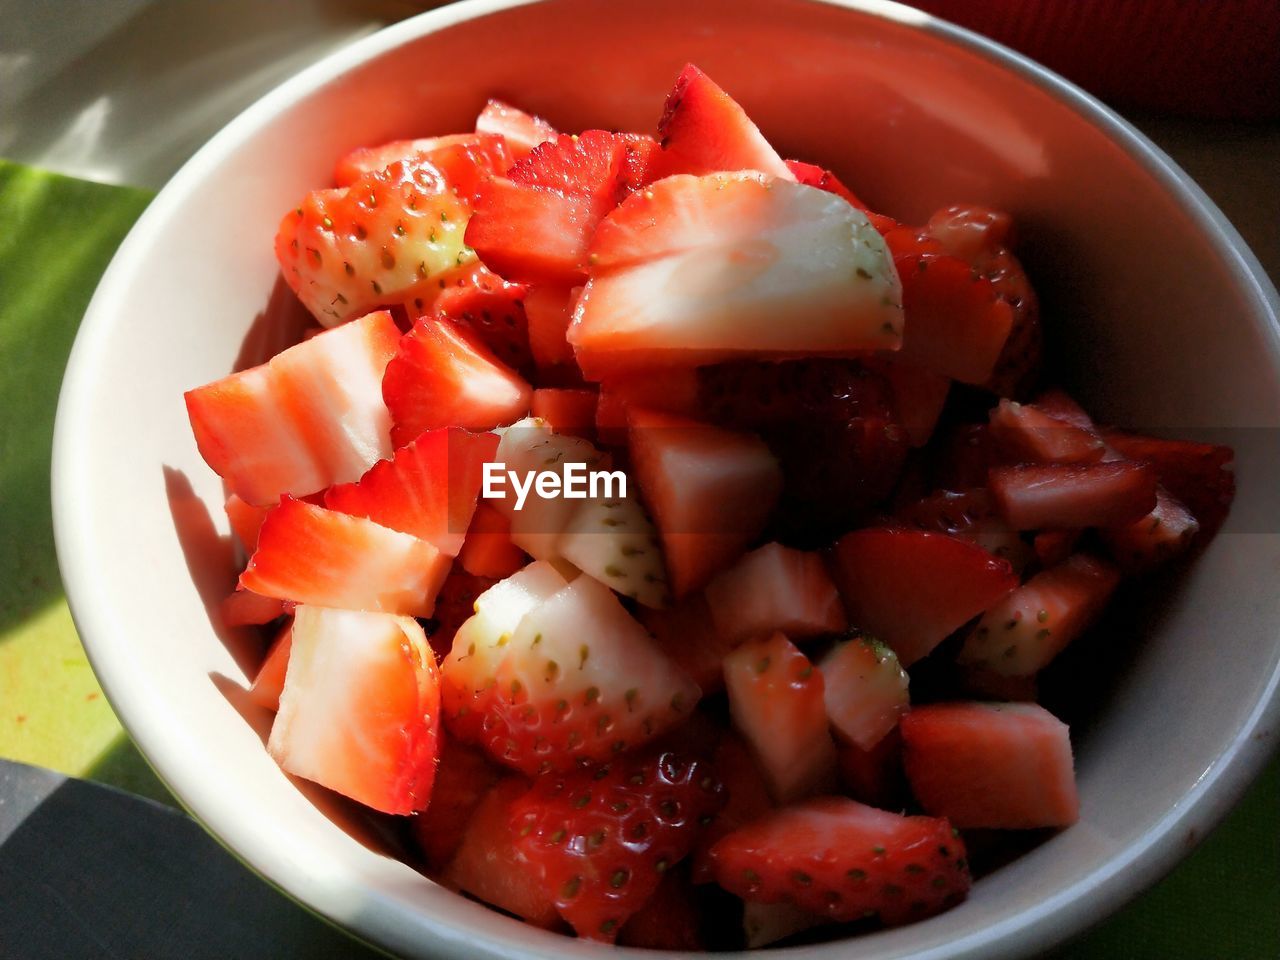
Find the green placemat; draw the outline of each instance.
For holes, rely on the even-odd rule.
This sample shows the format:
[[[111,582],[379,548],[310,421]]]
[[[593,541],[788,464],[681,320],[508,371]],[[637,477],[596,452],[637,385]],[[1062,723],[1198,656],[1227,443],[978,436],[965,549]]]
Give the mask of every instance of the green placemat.
[[[169,796],[123,733],[93,677],[67,611],[54,556],[49,497],[50,445],[58,387],[77,326],[103,268],[150,196],[146,192],[79,181],[0,161],[0,755],[103,781],[165,800]],[[1141,899],[1078,942],[1055,954],[1055,960],[1266,960],[1280,959],[1280,765],[1277,761],[1215,834],[1178,870]]]

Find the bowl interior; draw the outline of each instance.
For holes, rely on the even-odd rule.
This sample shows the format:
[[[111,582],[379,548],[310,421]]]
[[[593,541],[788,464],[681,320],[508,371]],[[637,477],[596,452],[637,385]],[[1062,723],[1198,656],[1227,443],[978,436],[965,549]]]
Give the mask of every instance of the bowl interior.
[[[283,776],[261,746],[269,720],[238,697],[252,668],[243,638],[218,635],[207,611],[234,579],[220,483],[196,453],[181,393],[230,371],[277,280],[270,247],[279,216],[310,188],[326,183],[335,157],[354,145],[467,128],[487,96],[501,96],[566,128],[653,129],[667,88],[685,61],[695,61],[739,99],[781,152],[829,165],[873,206],[917,223],[942,204],[972,200],[1012,211],[1070,382],[1100,419],[1167,432],[1216,431],[1238,445],[1239,503],[1227,529],[1188,572],[1135,593],[1080,673],[1078,696],[1090,719],[1077,735],[1083,822],[983,880],[963,907],[921,924],[864,938],[862,957],[1008,956],[1046,944],[1082,926],[1168,865],[1222,810],[1263,755],[1259,736],[1274,729],[1280,595],[1273,587],[1280,551],[1268,510],[1280,473],[1266,439],[1280,420],[1280,367],[1273,296],[1250,257],[1229,251],[1212,217],[1157,155],[1135,160],[1136,139],[1052,78],[1036,83],[977,44],[904,8],[870,3],[859,9],[802,0],[554,0],[507,8],[476,1],[422,16],[345,51],[253,107],[200,154],[158,198],[119,254],[91,307],[73,357],[59,414],[55,475],[58,544],[72,606],[96,669],[119,715],[175,793],[234,851],[296,898],[369,939],[408,956],[599,956],[599,949],[527,928],[448,893],[342,828],[343,812]],[[800,948],[797,955],[836,955],[832,945]]]

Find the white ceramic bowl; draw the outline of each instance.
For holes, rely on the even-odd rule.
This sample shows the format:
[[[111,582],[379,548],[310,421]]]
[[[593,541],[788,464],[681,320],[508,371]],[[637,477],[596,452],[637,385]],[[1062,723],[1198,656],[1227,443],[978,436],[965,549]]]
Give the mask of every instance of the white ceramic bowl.
[[[650,130],[678,68],[692,59],[734,93],[784,153],[828,163],[872,204],[917,222],[938,205],[967,198],[1012,210],[1073,384],[1102,419],[1177,432],[1192,427],[1276,428],[1280,423],[1280,356],[1276,293],[1235,231],[1192,182],[1139,133],[1077,89],[1007,50],[893,3],[796,0],[556,0],[526,4],[473,0],[420,16],[350,46],[277,89],[220,132],[162,191],[119,250],[82,324],[63,387],[55,438],[54,503],[59,556],[74,615],[101,683],[133,738],[184,805],[248,864],[301,902],[384,948],[411,957],[606,957],[611,951],[526,927],[455,895],[359,842],[327,807],[276,769],[235,692],[248,681],[237,640],[216,634],[204,602],[228,589],[233,577],[219,482],[198,456],[183,409],[182,391],[228,373],[276,278],[270,243],[281,212],[328,177],[333,160],[352,145],[466,127],[487,95],[501,95],[569,129],[600,126]],[[1260,767],[1276,736],[1280,671],[1280,538],[1266,504],[1280,473],[1264,442],[1240,450],[1238,503],[1231,524],[1185,576],[1168,585],[1159,611],[1116,645],[1135,650],[1077,742],[1082,822],[981,881],[963,906],[928,921],[860,939],[862,960],[1022,957],[1092,923],[1164,873],[1217,821]],[[846,956],[848,943],[794,948],[796,959]]]

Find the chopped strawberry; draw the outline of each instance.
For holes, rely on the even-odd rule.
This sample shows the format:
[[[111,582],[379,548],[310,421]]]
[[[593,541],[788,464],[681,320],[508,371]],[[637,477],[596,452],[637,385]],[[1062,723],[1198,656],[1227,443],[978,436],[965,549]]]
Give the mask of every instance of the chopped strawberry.
[[[700,693],[695,683],[659,651],[610,590],[591,577],[580,576],[554,594],[532,602],[513,629],[506,620],[496,636],[481,627],[495,620],[485,608],[486,595],[477,600],[476,628],[460,628],[444,667],[447,714],[464,721],[458,733],[478,739],[492,757],[526,773],[571,768],[584,761],[602,761],[624,749],[643,744],[679,723],[696,704]],[[467,721],[458,714],[474,714],[478,720]]]
[[[929,442],[940,419],[950,392],[951,379],[923,368],[888,359],[872,365],[887,381],[892,391],[894,419],[906,431],[911,447],[922,447]]]
[[[954,491],[963,491],[986,486],[990,468],[1009,462],[998,447],[987,423],[957,425],[944,435],[934,452],[934,481],[936,487]]]
[[[475,575],[462,569],[454,568],[449,573],[437,594],[435,606],[431,617],[425,624],[432,648],[441,660],[450,653],[455,635],[462,625],[476,613],[476,600],[497,582],[497,578],[486,576]]]
[[[990,413],[991,433],[1012,460],[1039,463],[1093,463],[1103,458],[1106,448],[1104,441],[1092,430],[1086,430],[1047,414],[1034,405],[1002,399]]]
[[[1032,551],[1017,531],[1013,530],[997,511],[990,495],[985,489],[977,488],[961,491],[941,490],[901,508],[896,512],[899,520],[926,530],[938,531],[974,544],[1009,562],[1015,572],[1020,572],[1032,560]]]
[[[799,183],[821,189],[839,196],[858,209],[866,211],[868,206],[859,199],[830,171],[816,165],[797,160],[788,160],[784,163],[792,175]]]
[[[519,160],[527,156],[533,148],[545,142],[558,140],[559,134],[546,120],[526,113],[499,100],[490,99],[476,119],[476,132],[484,134],[494,134],[503,138],[514,159]]]
[[[266,624],[285,614],[285,603],[280,599],[261,595],[247,589],[237,588],[222,601],[219,607],[219,616],[223,625],[229,627]]]
[[[390,421],[379,388],[386,366],[395,353],[399,332],[389,313],[380,311],[291,347],[268,362],[185,393],[186,406],[199,450],[207,463],[247,503],[260,506],[272,504],[283,494],[309,496],[336,482],[354,481],[379,459],[390,455]]]
[[[656,178],[678,173],[703,174],[724,171],[754,170],[789,180],[796,178],[790,168],[770,145],[739,104],[694,65],[688,63],[682,71],[666,101],[658,129],[662,152],[656,162]]]
[[[978,206],[956,205],[938,210],[931,216],[925,231],[940,244],[946,252],[972,263],[1008,244],[1012,238],[1013,220],[1008,213]]]
[[[589,247],[596,225],[625,195],[638,162],[633,155],[646,148],[634,137],[590,129],[579,136],[541,144],[509,170],[506,179],[492,179],[482,184],[466,234],[466,240],[488,267],[510,280],[569,285],[586,280]]]
[[[706,763],[664,751],[614,759],[598,769],[540,777],[529,792],[513,805],[511,823],[516,845],[560,913],[582,938],[612,942],[622,924],[654,894],[662,874],[687,856],[703,823],[720,810],[724,803],[723,788]]]
[[[843,922],[876,915],[884,924],[895,925],[927,917],[963,900],[970,886],[965,847],[946,820],[920,816],[908,817],[869,807],[847,798],[819,798],[781,811],[738,830],[719,841],[712,852],[720,885],[745,899],[765,903],[789,902],[817,916]]]
[[[704,951],[706,947],[700,931],[702,916],[696,892],[692,887],[687,871],[680,869],[667,869],[662,874],[656,890],[624,924],[619,931],[617,941],[622,946],[654,950]]]
[[[249,504],[233,493],[228,496],[224,506],[232,531],[247,554],[251,554],[256,546],[258,534],[267,512],[266,507]]]
[[[530,410],[530,414],[545,421],[555,433],[581,437],[589,441],[594,438],[597,406],[599,393],[594,389],[540,388],[533,391]]]
[[[1069,826],[1078,818],[1078,803],[1068,727],[1039,705],[1027,703],[997,704],[962,702],[930,705],[913,709],[902,722],[906,770],[913,792],[927,812],[950,819],[958,828],[1024,829]]]
[[[771,795],[780,805],[827,791],[835,782],[836,753],[828,728],[822,673],[782,633],[774,634],[771,638],[746,642],[724,658],[725,681],[734,725],[743,736],[760,765]]]
[[[902,809],[905,790],[905,777],[902,767],[902,745],[900,731],[896,727],[869,749],[864,749],[853,743],[841,742],[837,744],[840,779],[845,792],[859,802],[884,809]]]
[[[909,709],[908,678],[893,651],[877,640],[869,638],[855,638],[833,648],[820,662],[819,668],[823,676],[826,713],[834,729],[862,750],[870,750],[895,728],[901,716]]]
[[[263,595],[304,604],[425,617],[432,615],[435,597],[449,570],[450,558],[428,542],[371,522],[287,497],[265,519],[257,548],[240,578],[240,586]]]
[[[745,555],[709,583],[705,594],[718,634],[732,643],[782,632],[792,639],[842,632],[847,624],[838,593],[821,556],[770,543]]]
[[[639,618],[664,654],[688,674],[706,695],[717,691],[723,687],[723,658],[738,645],[723,636],[717,629],[704,595],[697,592],[686,597],[667,609],[658,610],[645,608],[639,611]]]
[[[527,555],[511,541],[509,521],[505,515],[488,504],[478,503],[458,558],[463,569],[475,576],[497,579],[501,579],[511,575],[524,566],[528,559]]]
[[[533,368],[527,316],[524,301],[529,289],[526,285],[507,282],[490,271],[483,264],[475,263],[464,274],[437,294],[431,305],[435,317],[464,323],[472,328],[492,354],[508,367],[521,372],[531,372]],[[413,304],[419,315],[426,306],[421,300]]]
[[[284,279],[315,318],[326,326],[333,326],[377,308],[433,295],[440,275],[475,259],[462,234],[469,214],[469,198],[461,191],[455,194],[440,167],[420,156],[363,175],[348,187],[314,191],[281,220],[274,246]]]
[[[645,607],[661,609],[669,605],[671,599],[663,550],[656,530],[636,495],[603,494],[586,499],[574,510],[556,546],[556,553],[584,573]]]
[[[939,533],[887,528],[854,531],[836,543],[833,572],[852,626],[886,643],[894,651],[903,667],[910,666],[933,650],[940,642],[1018,585],[1009,564],[976,546]]]
[[[260,706],[272,712],[278,712],[282,692],[284,688],[292,644],[292,620],[283,626],[273,641],[264,660],[257,673],[249,690],[249,699]]]
[[[1145,572],[1181,555],[1188,550],[1201,528],[1197,521],[1180,501],[1173,497],[1162,487],[1157,487],[1157,504],[1150,514],[1129,524],[1102,530],[1101,537],[1118,565],[1127,573],[1136,574]]]
[[[1225,519],[1235,495],[1235,479],[1233,470],[1234,452],[1231,447],[1191,441],[1169,440],[1108,430],[1104,434],[1106,441],[1123,456],[1148,465],[1156,474],[1161,485],[1176,499],[1184,504],[1199,523],[1206,539],[1216,533]]]
[[[1081,530],[1060,530],[1046,530],[1036,533],[1033,543],[1033,549],[1037,560],[1042,567],[1056,566],[1070,557],[1081,537]]]
[[[660,530],[671,590],[678,599],[699,588],[735,560],[763,530],[782,487],[777,462],[760,439],[654,411],[633,408],[629,410],[629,451],[642,494]]]
[[[690,417],[697,417],[701,411],[699,373],[696,369],[671,368],[650,371],[640,374],[621,374],[610,377],[599,384],[599,397],[596,415],[596,429],[602,443],[620,446],[625,445],[627,437],[627,412],[632,406]]]
[[[474,331],[457,323],[424,317],[400,341],[395,355],[387,365],[381,389],[393,423],[391,434],[394,445],[401,446],[428,430],[451,427],[482,431],[515,421],[527,412],[532,394],[528,384],[493,355]]]
[[[483,464],[494,457],[499,439],[491,433],[473,434],[457,428],[429,430],[398,449],[391,459],[378,461],[359,481],[333,486],[324,495],[324,505],[329,509],[369,519],[383,526],[426,540],[447,556],[456,556],[461,549],[476,506],[481,485]]]
[[[529,346],[538,374],[538,382],[542,384],[567,385],[581,382],[581,374],[577,367],[573,349],[567,340],[567,334],[579,288],[568,288],[553,286],[536,286],[529,290],[524,300],[528,326]]]
[[[513,805],[528,792],[528,783],[521,777],[509,776],[492,787],[469,818],[456,853],[444,873],[445,881],[482,901],[516,916],[535,926],[547,929],[558,929],[562,924],[553,897],[547,893],[531,867],[517,849],[510,828]]]
[[[1034,402],[1035,407],[1046,415],[1069,424],[1080,430],[1092,433],[1098,433],[1098,429],[1089,415],[1071,396],[1061,389],[1053,388],[1043,392],[1037,396]],[[1114,455],[1107,455],[1105,459],[1112,459]]]
[[[1013,528],[1019,530],[1054,529],[1077,529],[1115,526],[1135,521],[1151,511],[1156,505],[1156,474],[1144,465],[1130,461],[1109,461],[1085,465],[1027,465],[994,467],[989,473],[989,487],[1000,512]]]
[[[463,745],[442,734],[439,739],[440,754],[429,807],[410,821],[413,835],[429,867],[439,870],[448,866],[460,848],[473,815],[503,774],[481,753]]]
[[[1060,564],[1041,571],[990,608],[968,637],[958,658],[961,663],[982,667],[1003,675],[1016,676],[1034,674],[1045,666],[1098,618],[1119,582],[1119,574],[1111,565],[1083,554],[1076,554]]]
[[[583,291],[568,335],[584,374],[597,380],[614,372],[670,365],[691,366],[750,356],[768,359],[898,348],[902,334],[899,282],[881,237],[848,203],[822,191],[749,173],[670,177],[630,196],[600,223],[591,246],[592,278]]]
[[[503,138],[493,134],[463,133],[387,142],[376,146],[356,148],[340,158],[335,168],[334,181],[337,187],[350,186],[366,174],[382,171],[398,161],[411,162],[420,155],[430,156],[450,147],[468,148],[484,156],[479,162],[483,170],[494,173],[503,173],[511,165],[512,157]]]
[[[428,807],[436,766],[440,695],[436,662],[420,626],[410,618],[299,605],[295,612],[286,679],[267,747],[284,771],[316,782],[384,813],[407,814]]]
[[[745,742],[733,730],[722,733],[713,758],[714,766],[725,788],[726,802],[720,813],[703,831],[699,837],[691,863],[694,883],[708,883],[714,881],[714,865],[709,854],[716,841],[742,826],[765,816],[774,810],[775,806],[756,761]]]

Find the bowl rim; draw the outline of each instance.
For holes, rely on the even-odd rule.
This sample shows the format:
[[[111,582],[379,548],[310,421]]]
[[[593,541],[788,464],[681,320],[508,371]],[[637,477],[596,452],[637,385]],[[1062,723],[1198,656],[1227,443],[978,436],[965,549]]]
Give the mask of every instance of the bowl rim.
[[[414,40],[457,24],[548,0],[461,0],[386,27],[335,50],[264,94],[205,143],[160,190],[114,255],[84,315],[67,364],[56,411],[51,477],[55,543],[67,600],[92,667],[115,712],[152,767],[188,811],[243,862],[292,899],[367,943],[389,950],[400,940],[387,934],[384,924],[400,907],[341,922],[307,901],[297,868],[266,850],[247,850],[235,841],[247,839],[222,809],[190,757],[184,735],[153,716],[144,692],[105,638],[115,633],[94,569],[76,550],[76,534],[92,504],[92,482],[78,467],[77,453],[95,415],[91,373],[98,344],[110,336],[114,304],[127,287],[131,263],[146,249],[152,229],[180,206],[205,174],[278,114],[354,69]],[[1090,927],[1153,884],[1192,849],[1178,837],[1205,836],[1232,807],[1271,755],[1274,732],[1280,724],[1280,666],[1276,667],[1242,726],[1183,798],[1134,841],[1110,856],[1096,869],[1026,909],[939,946],[909,953],[913,960],[1008,960],[1047,950]],[[1164,189],[1229,269],[1233,283],[1255,301],[1259,326],[1280,366],[1280,295],[1241,236],[1203,190],[1159,147],[1109,107],[1049,69],[995,41],[892,0],[808,0],[904,25],[1005,69],[1091,123]],[[576,953],[562,937],[546,951],[534,949],[535,932],[524,925],[500,936],[468,930],[465,918],[448,924],[423,912],[415,926],[419,935],[430,929],[441,949],[498,957]],[[783,948],[788,958],[828,958],[848,946],[845,939],[823,944]],[[617,956],[648,956],[629,948],[612,948]],[[460,932],[488,941],[459,940]]]

